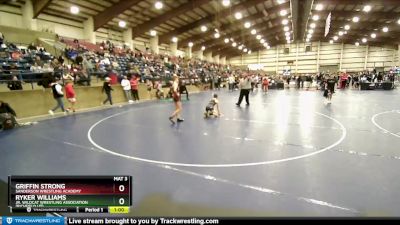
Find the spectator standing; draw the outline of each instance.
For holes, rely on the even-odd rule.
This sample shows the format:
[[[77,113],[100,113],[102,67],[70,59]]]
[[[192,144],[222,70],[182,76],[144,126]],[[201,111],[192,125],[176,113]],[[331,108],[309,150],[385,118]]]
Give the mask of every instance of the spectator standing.
[[[180,96],[185,93],[186,95],[187,100],[189,100],[189,95],[188,91],[186,87],[186,82],[184,80],[180,79],[179,86],[179,88]]]
[[[300,76],[297,76],[296,79],[296,86],[299,90],[300,86],[301,80]]]
[[[113,91],[113,90],[110,83],[111,79],[108,77],[106,77],[105,79],[105,83],[104,81],[102,90],[103,94],[105,92],[107,97],[102,103],[102,105],[106,104],[106,102],[110,101],[110,105],[113,105],[112,100],[111,91]]]
[[[237,75],[235,75],[235,77],[234,90],[238,90],[239,88],[239,83],[240,79],[238,78],[241,78]]]
[[[57,104],[54,108],[48,111],[50,115],[54,115],[54,111],[55,111],[59,108],[61,108],[62,112],[64,112],[65,115],[66,113],[66,112],[64,108],[63,97],[64,97],[64,93],[63,93],[61,84],[59,84],[59,79],[58,81],[52,82],[50,85],[52,90],[53,98],[56,100]]]
[[[322,79],[322,75],[323,74],[319,73],[316,78],[316,84],[317,82],[316,90],[319,90],[320,85],[321,86]]]
[[[222,81],[222,79],[220,75],[218,75],[216,79],[216,84],[215,82],[216,88],[216,89],[220,90],[221,85]]]
[[[83,69],[83,71],[87,76],[88,81],[89,79],[88,86],[90,86],[91,75],[93,72],[94,67],[90,60],[86,60],[88,59],[85,57],[83,57],[82,65]]]
[[[353,78],[349,73],[348,75],[347,84],[346,82],[347,87],[350,87],[351,83],[353,79]]]
[[[300,76],[299,78],[301,83],[301,88],[304,88],[305,77],[304,76]]]
[[[289,74],[287,77],[287,81],[286,79],[287,83],[288,87],[290,85],[291,77]]]
[[[263,79],[262,84],[263,93],[265,94],[268,93],[269,81],[268,77],[266,75]]]
[[[228,78],[228,81],[229,91],[233,91],[234,89],[235,78],[232,73]]]
[[[150,99],[152,98],[151,91],[153,85],[151,80],[149,79],[146,80],[146,85],[149,96],[149,100]]]
[[[253,74],[253,76],[251,76],[250,80],[251,78],[251,92],[254,92],[254,88],[256,88],[256,78]]]
[[[340,77],[340,87],[341,89],[345,89],[346,87],[348,77],[346,73],[343,73]]]
[[[162,83],[161,81],[157,81],[155,85],[156,91],[156,95],[157,99],[163,99],[164,97],[164,92],[162,88]]]
[[[356,74],[354,74],[352,80],[352,87],[357,88],[358,88],[359,76]]]
[[[209,85],[210,85],[209,89],[212,90],[213,90],[214,82],[214,77],[212,74],[209,78]]]
[[[113,70],[109,73],[108,77],[110,78],[110,84],[113,85],[117,84],[118,82],[118,77],[117,73]]]
[[[76,97],[75,92],[73,85],[73,77],[71,76],[69,76],[66,80],[65,90],[66,96],[67,99],[70,104],[70,106],[67,110],[69,111],[72,110],[72,112],[75,112]]]
[[[128,103],[133,103],[132,99],[131,90],[131,86],[130,82],[127,78],[127,76],[124,76],[122,80],[121,81],[121,86],[122,86],[126,97],[128,101]]]
[[[139,82],[139,78],[136,76],[132,76],[132,78],[130,80],[131,89],[131,93],[133,97],[133,101],[137,101],[138,103],[139,99],[138,90]]]

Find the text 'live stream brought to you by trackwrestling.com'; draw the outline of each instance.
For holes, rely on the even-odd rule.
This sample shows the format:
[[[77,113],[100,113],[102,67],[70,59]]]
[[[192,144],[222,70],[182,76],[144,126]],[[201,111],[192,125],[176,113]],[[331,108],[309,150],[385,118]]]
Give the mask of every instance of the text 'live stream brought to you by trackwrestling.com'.
[[[144,218],[128,217],[89,217],[85,218],[79,217],[26,217],[23,216],[19,217],[2,217],[1,224],[8,225],[66,225],[83,225],[81,224],[90,225],[149,225],[172,224],[197,224],[201,225],[212,224],[220,224],[220,220],[211,218],[188,218],[154,217],[150,218],[148,217]]]

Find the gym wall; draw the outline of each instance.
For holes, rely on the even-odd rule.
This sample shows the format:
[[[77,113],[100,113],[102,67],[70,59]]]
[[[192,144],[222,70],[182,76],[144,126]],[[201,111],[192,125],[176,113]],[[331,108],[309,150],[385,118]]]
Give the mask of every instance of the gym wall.
[[[229,59],[229,62],[234,65],[260,64],[264,65],[264,70],[269,72],[282,74],[284,69],[291,69],[291,73],[313,73],[320,72],[319,67],[336,66],[341,71],[346,70],[347,72],[358,71],[362,71],[366,69],[371,70],[375,67],[383,67],[386,71],[398,64],[398,50],[393,46],[378,47],[363,45],[358,46],[347,44],[336,43],[332,44],[323,42],[315,42],[311,43],[296,43],[276,46],[269,49],[264,50]],[[285,48],[289,48],[289,53],[285,54]],[[307,46],[311,46],[308,52],[306,51]]]
[[[46,89],[40,90],[28,90],[18,91],[0,92],[0,98],[1,100],[10,104],[17,114],[18,118],[23,118],[47,114],[49,110],[53,108],[56,104],[50,88]],[[100,106],[100,104],[107,96],[101,92],[102,87],[89,87],[83,86],[81,87],[75,87],[77,101],[76,106],[77,109],[90,108]],[[114,85],[112,95],[113,103],[121,103],[128,102],[121,86],[119,85]],[[142,83],[139,87],[139,94],[140,100],[146,100],[150,99],[146,86]],[[190,93],[200,92],[202,88],[190,85],[186,87]],[[152,90],[152,99],[155,99],[155,90]],[[164,94],[166,95],[169,89],[164,87]],[[65,107],[69,103],[64,99]]]

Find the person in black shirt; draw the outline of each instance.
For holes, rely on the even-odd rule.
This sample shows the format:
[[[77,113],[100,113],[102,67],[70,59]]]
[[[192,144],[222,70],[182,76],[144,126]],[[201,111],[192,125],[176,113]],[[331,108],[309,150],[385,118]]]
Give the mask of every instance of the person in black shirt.
[[[354,88],[358,88],[359,86],[359,76],[357,75],[355,75],[352,80],[352,86],[354,86]]]
[[[296,79],[296,86],[299,90],[301,82],[301,78],[299,75]]]
[[[327,103],[331,103],[332,96],[335,91],[334,92],[336,81],[331,77],[327,79],[326,85],[324,93],[324,97],[328,98],[327,99]]]
[[[334,92],[335,94],[335,88],[336,80],[332,78],[329,78],[327,81],[327,89],[331,90],[332,95]]]
[[[30,51],[34,50],[37,50],[37,48],[34,43],[32,43],[28,46],[28,50],[32,50]]]
[[[111,80],[108,76],[107,78],[106,76],[105,81],[103,85],[102,91],[103,93],[105,92],[107,96],[107,98],[102,102],[103,106],[108,100],[110,103],[110,105],[113,105],[112,100],[111,91],[113,91],[113,90],[111,86],[110,81]]]
[[[393,84],[395,80],[395,75],[394,74],[390,74],[389,77],[389,79]]]
[[[19,126],[18,122],[16,120],[16,114],[15,112],[8,103],[6,103],[0,100],[0,130],[3,129],[10,129],[16,126]]]
[[[383,78],[383,76],[381,72],[380,71],[377,77],[377,79],[379,83],[382,82]]]
[[[372,82],[372,76],[371,75],[367,75],[367,80],[368,82]]]
[[[78,55],[75,59],[76,64],[81,64],[83,61],[83,57],[80,55]]]
[[[13,77],[12,81],[9,81],[7,85],[7,87],[11,90],[21,90],[23,89],[21,81],[20,82],[16,76],[13,76]]]
[[[221,82],[222,84],[222,79],[220,75],[217,76],[216,85],[216,89],[220,90]]]
[[[0,100],[0,114],[7,113],[9,113],[16,117],[16,113],[15,112],[8,103],[5,102]]]
[[[214,84],[214,77],[215,76],[211,75],[209,77],[209,85],[210,85],[209,89],[212,90],[213,90]]]
[[[186,87],[186,82],[182,79],[180,79],[179,82],[179,90],[181,97],[185,92],[187,100],[189,100],[189,95],[188,91]]]
[[[63,93],[61,84],[60,83],[59,84],[60,80],[56,79],[56,81],[51,83],[50,85],[52,90],[53,98],[56,100],[57,104],[54,108],[48,111],[48,112],[50,115],[54,115],[54,111],[55,111],[59,108],[61,108],[62,111],[65,115],[67,111],[65,110],[63,101],[64,93]]]
[[[51,84],[54,78],[52,74],[53,73],[44,73],[42,78],[39,82],[38,80],[38,85],[40,85],[44,87],[45,88],[50,88],[50,84]]]
[[[58,58],[59,63],[62,65],[64,64],[64,60],[61,54]]]

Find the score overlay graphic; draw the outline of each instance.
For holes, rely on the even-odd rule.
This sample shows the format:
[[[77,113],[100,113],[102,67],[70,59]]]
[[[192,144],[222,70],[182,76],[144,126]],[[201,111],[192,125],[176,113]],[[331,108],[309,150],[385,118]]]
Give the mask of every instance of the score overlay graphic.
[[[12,212],[76,212],[99,213],[126,213],[128,208],[132,205],[132,176],[8,176],[8,193],[9,191],[8,205]]]

